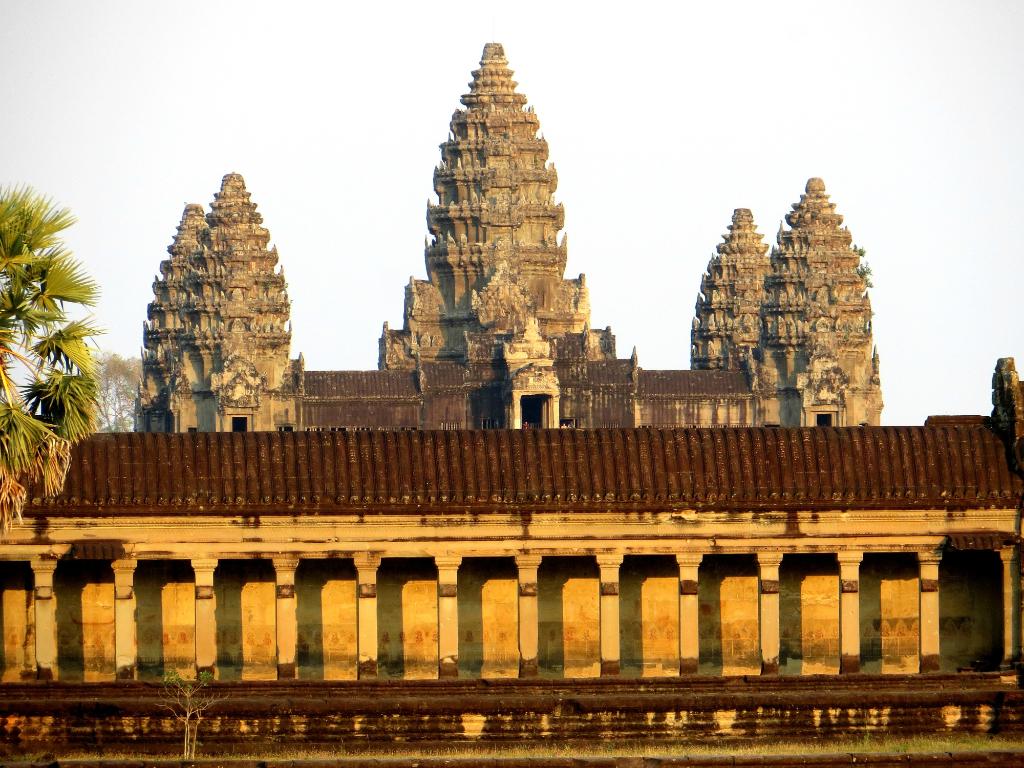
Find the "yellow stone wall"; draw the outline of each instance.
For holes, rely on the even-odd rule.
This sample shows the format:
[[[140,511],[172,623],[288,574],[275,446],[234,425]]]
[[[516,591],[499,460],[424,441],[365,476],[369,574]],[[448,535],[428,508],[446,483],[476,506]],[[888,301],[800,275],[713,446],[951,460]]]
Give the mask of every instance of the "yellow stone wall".
[[[518,626],[518,582],[515,561],[510,558],[470,558],[462,561],[458,576],[459,675],[469,677],[517,677],[519,673]]]
[[[871,673],[913,674],[919,670],[919,582],[919,569],[915,556],[905,554],[868,554],[864,558],[860,570],[860,609],[861,671]]]
[[[706,556],[700,566],[698,586],[698,626],[700,641],[700,673],[731,675],[760,674],[761,658],[758,617],[759,607],[759,585],[757,564],[755,558],[744,556]]]
[[[2,623],[2,678],[3,682],[35,677],[33,578],[29,563],[0,563],[0,597],[2,601],[0,616]]]
[[[788,674],[838,674],[840,654],[839,645],[839,584],[838,565],[833,555],[786,555],[780,569],[780,637],[781,641],[780,672]]]
[[[324,680],[355,679],[357,671],[357,639],[356,572],[351,560],[302,560],[296,572],[296,608],[298,631],[297,649],[299,678]]]
[[[195,677],[195,583],[192,569],[188,561],[143,561],[138,564],[134,576],[136,604],[138,654],[138,671],[140,678],[161,679],[165,671],[174,670],[183,677]]]
[[[939,569],[940,579],[939,597],[940,611],[940,667],[943,672],[969,666],[979,661],[991,668],[999,662],[1002,652],[1002,623],[1003,619],[1001,571],[1002,563],[995,552],[953,552],[945,553]]]
[[[543,559],[538,576],[538,624],[539,628],[538,663],[542,675],[556,677],[594,677],[600,674],[600,586],[598,566],[593,558],[575,557],[553,557]]]
[[[620,623],[621,672],[625,675],[662,676],[678,675],[679,670],[679,584],[678,567],[673,557],[628,557],[624,559],[620,572]]]
[[[378,597],[378,666],[381,676],[414,679],[436,678],[438,674],[438,631],[437,570],[432,560],[420,558],[395,558],[383,560],[378,573],[377,593]]]
[[[54,578],[54,597],[56,605],[58,660],[58,679],[66,681],[105,681],[114,679],[114,591],[113,572],[109,562],[85,560],[69,560],[59,563]]]
[[[276,653],[276,614],[275,577],[273,567],[268,560],[226,560],[218,564],[215,574],[217,665],[219,680],[268,680],[277,678]]]

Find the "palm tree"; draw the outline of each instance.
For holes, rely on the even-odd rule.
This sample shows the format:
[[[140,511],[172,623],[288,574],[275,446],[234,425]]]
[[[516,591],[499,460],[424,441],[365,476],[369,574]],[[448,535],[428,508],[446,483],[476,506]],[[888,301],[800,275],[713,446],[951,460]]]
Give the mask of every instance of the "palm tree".
[[[70,212],[26,187],[0,189],[0,531],[7,531],[20,518],[31,486],[36,485],[47,495],[55,495],[62,487],[68,467],[72,445],[92,433],[96,419],[97,371],[89,340],[99,332],[85,319],[69,318],[69,311],[93,305],[98,297],[98,285],[87,276],[62,242],[61,233],[75,221]]]

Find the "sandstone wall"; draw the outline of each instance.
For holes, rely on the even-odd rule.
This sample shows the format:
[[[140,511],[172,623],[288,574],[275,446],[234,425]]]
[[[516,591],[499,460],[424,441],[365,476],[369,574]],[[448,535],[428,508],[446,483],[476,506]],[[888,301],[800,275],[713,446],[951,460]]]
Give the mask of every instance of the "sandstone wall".
[[[539,665],[542,674],[557,677],[593,677],[600,675],[600,612],[599,601],[600,581],[597,567],[592,558],[555,557],[544,560],[540,568],[538,585]]]
[[[215,583],[217,656],[217,670],[221,680],[269,680],[277,678],[275,590],[274,572],[270,563],[264,560],[235,560],[219,563]]]
[[[458,578],[459,676],[498,678],[519,676],[518,623],[518,583],[515,563],[512,558],[482,558],[466,561],[460,569]]]
[[[344,680],[356,678],[358,653],[357,640],[356,572],[351,562],[346,560],[301,561],[296,573],[297,656],[298,677],[302,679]]]

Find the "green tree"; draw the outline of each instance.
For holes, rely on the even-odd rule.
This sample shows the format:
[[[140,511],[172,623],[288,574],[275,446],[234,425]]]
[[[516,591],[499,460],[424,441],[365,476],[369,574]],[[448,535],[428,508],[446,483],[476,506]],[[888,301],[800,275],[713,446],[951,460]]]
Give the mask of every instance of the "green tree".
[[[73,444],[90,435],[96,424],[97,370],[90,339],[99,332],[87,319],[73,318],[68,314],[96,303],[99,287],[87,275],[62,242],[62,233],[75,221],[71,213],[27,187],[0,188],[0,530],[6,531],[20,519],[30,485],[38,483],[47,495],[58,493],[63,485]]]
[[[134,426],[135,403],[142,372],[141,358],[125,358],[115,353],[103,352],[98,356],[98,430],[104,432],[123,432],[132,431]]]

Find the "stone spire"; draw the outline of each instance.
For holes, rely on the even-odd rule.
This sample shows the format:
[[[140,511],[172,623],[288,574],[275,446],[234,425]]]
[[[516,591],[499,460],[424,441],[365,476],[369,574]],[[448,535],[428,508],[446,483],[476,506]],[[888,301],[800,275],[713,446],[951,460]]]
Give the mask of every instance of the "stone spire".
[[[750,209],[735,209],[727,234],[717,248],[702,279],[691,336],[691,368],[741,370],[759,341],[760,331],[760,307],[763,300],[765,278],[770,269],[766,245],[757,230]]]
[[[250,415],[263,390],[270,392],[282,386],[289,363],[290,337],[289,319],[290,309],[284,277],[277,269],[277,248],[268,248],[270,236],[240,174],[227,174],[207,215],[199,205],[186,205],[176,236],[168,249],[170,258],[161,263],[161,276],[153,283],[154,297],[144,329],[143,370],[139,428],[148,430],[183,429],[191,425],[204,430],[220,429],[214,410],[235,407]],[[248,397],[239,395],[248,387]]]
[[[782,423],[813,424],[816,414],[831,414],[835,425],[878,424],[882,405],[878,372],[878,359],[873,347],[872,316],[865,266],[861,262],[862,251],[852,246],[852,237],[825,190],[824,182],[818,178],[808,180],[804,193],[785,218],[790,229],[781,228],[771,255],[771,271],[766,279],[763,315],[762,357],[782,398]]]
[[[448,140],[440,145],[441,159],[433,178],[437,202],[427,204],[427,222],[430,235],[425,250],[427,281],[413,280],[406,291],[404,328],[385,332],[381,339],[380,367],[414,369],[416,360],[466,360],[473,334],[522,334],[530,317],[536,320],[542,338],[582,332],[589,315],[589,300],[583,280],[563,280],[566,258],[565,238],[557,239],[564,222],[564,208],[553,200],[558,176],[548,160],[548,143],[539,135],[540,123],[524,94],[518,93],[501,44],[488,43],[459,109],[452,116]],[[608,349],[607,339],[594,347]]]

